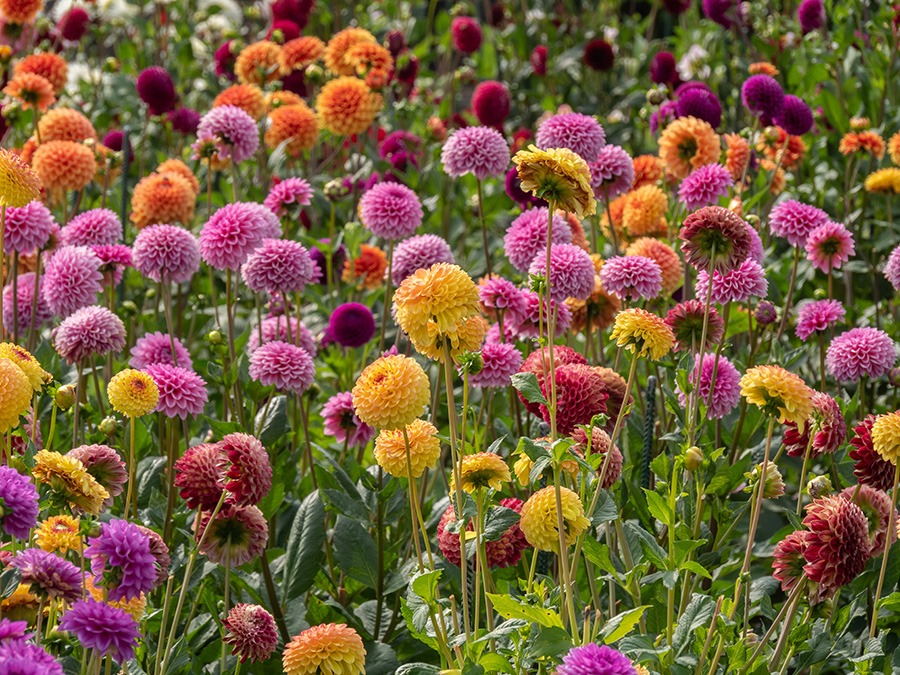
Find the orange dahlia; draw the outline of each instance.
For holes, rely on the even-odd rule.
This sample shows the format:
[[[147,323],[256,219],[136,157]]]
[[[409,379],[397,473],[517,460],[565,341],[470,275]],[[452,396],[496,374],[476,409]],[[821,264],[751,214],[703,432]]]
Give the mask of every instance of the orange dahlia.
[[[873,131],[862,131],[856,133],[852,132],[845,134],[841,140],[839,146],[840,153],[844,155],[849,155],[857,153],[869,153],[880,160],[884,156],[886,147],[884,139],[877,133]]]
[[[764,74],[773,77],[779,74],[778,70],[773,64],[766,62],[757,62],[749,64],[748,70],[751,75],[756,74]]]
[[[15,24],[26,24],[32,22],[43,7],[43,0],[0,0],[0,14],[7,22]]]
[[[33,169],[47,190],[56,194],[68,190],[81,190],[92,180],[97,171],[97,165],[93,151],[81,142],[59,140],[44,142],[37,147],[32,160]]]
[[[662,272],[662,290],[664,294],[669,295],[682,285],[684,269],[681,259],[675,251],[667,244],[659,239],[648,237],[642,237],[631,243],[626,249],[625,254],[630,255],[642,256],[652,259],[659,265]]]
[[[363,675],[365,671],[365,660],[366,652],[362,640],[355,630],[347,625],[330,623],[314,626],[305,630],[293,638],[284,650],[282,663],[284,675],[315,675],[319,673],[331,675]]]
[[[765,157],[777,164],[779,156],[783,155],[781,159],[781,166],[788,171],[796,167],[807,149],[802,137],[789,135],[783,128],[777,126],[768,128],[765,133],[761,134],[757,142],[757,150],[765,155]]]
[[[304,69],[322,57],[326,48],[324,42],[315,36],[302,36],[286,43],[282,48],[279,59],[282,71],[287,72]]]
[[[363,42],[355,45],[349,49],[344,60],[353,67],[356,75],[365,78],[365,84],[374,89],[380,88],[387,84],[393,69],[393,59],[389,51],[377,43]]]
[[[340,31],[331,38],[325,48],[324,55],[326,68],[337,75],[350,76],[355,74],[355,67],[347,59],[348,52],[356,45],[362,43],[377,43],[375,37],[369,32],[363,29],[351,27]]]
[[[723,136],[726,146],[726,152],[725,167],[729,172],[735,182],[740,181],[742,177],[750,159],[751,153],[750,147],[748,141],[736,133],[730,133]]]
[[[41,180],[35,171],[23,162],[21,158],[12,152],[0,147],[0,206],[22,207],[39,198],[41,191]]]
[[[265,96],[260,88],[254,84],[237,84],[226,88],[217,95],[213,102],[212,107],[232,105],[240,108],[255,120],[260,121],[266,112]]]
[[[151,224],[168,224],[179,223],[188,227],[193,219],[196,202],[196,194],[192,185],[185,177],[171,171],[164,173],[154,173],[140,180],[133,190],[131,220],[139,230]]]
[[[718,161],[721,150],[719,137],[708,122],[690,116],[678,118],[666,126],[659,139],[659,156],[665,164],[666,173],[677,179],[682,179],[701,166]]]
[[[327,83],[320,92],[316,101],[316,109],[324,128],[337,135],[348,135],[361,133],[370,127],[383,104],[382,96],[373,92],[364,82],[353,77],[340,77]]]
[[[315,145],[318,135],[318,124],[315,113],[304,103],[275,108],[269,115],[269,128],[265,131],[264,139],[266,146],[272,151],[286,141],[285,150],[288,155],[296,158],[304,151],[311,149]]]
[[[4,93],[20,101],[22,109],[27,110],[34,108],[43,113],[54,103],[56,99],[52,85],[47,79],[40,75],[25,72],[17,74],[11,79],[3,89]]]
[[[13,71],[15,75],[22,73],[31,73],[42,76],[50,82],[56,95],[60,94],[66,85],[68,74],[68,68],[66,60],[54,52],[29,54],[14,65]]]
[[[638,189],[626,194],[621,222],[622,228],[629,237],[637,237],[665,233],[666,228],[664,218],[666,212],[668,208],[668,201],[666,193],[655,185],[646,185]]]
[[[383,282],[387,266],[387,258],[383,250],[377,247],[363,244],[360,248],[359,256],[353,260],[348,260],[345,264],[342,277],[344,281],[358,283],[359,287],[371,290],[380,286]]]
[[[179,175],[186,179],[190,184],[195,194],[199,194],[200,190],[200,184],[198,179],[187,165],[181,159],[173,158],[164,161],[157,167],[156,172],[160,174],[169,173],[174,173]]]
[[[235,73],[241,83],[261,85],[266,82],[271,82],[278,79],[281,74],[280,58],[281,48],[278,44],[267,40],[263,40],[246,46],[239,54],[235,62]]]
[[[639,155],[633,159],[634,176],[633,189],[637,189],[645,185],[652,184],[656,184],[663,176],[664,170],[662,161],[656,155]]]
[[[896,165],[900,165],[900,130],[888,140],[888,152],[892,162]]]
[[[280,90],[267,93],[264,98],[266,110],[273,110],[277,108],[292,105],[306,104],[305,100],[295,93],[285,90]]]
[[[66,108],[54,108],[43,115],[38,123],[38,137],[41,143],[52,141],[66,141],[81,142],[87,140],[98,140],[98,135],[93,125],[87,117],[74,109]]]

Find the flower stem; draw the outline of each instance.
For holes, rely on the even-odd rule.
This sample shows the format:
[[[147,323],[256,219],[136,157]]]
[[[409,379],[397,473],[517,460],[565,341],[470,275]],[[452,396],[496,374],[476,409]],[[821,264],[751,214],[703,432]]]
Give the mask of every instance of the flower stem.
[[[894,479],[892,495],[891,512],[888,521],[888,531],[885,540],[885,546],[878,580],[874,598],[872,620],[869,635],[870,639],[874,638],[877,634],[878,612],[878,604],[883,587],[891,545],[896,536],[895,530],[896,516],[898,497],[898,483],[900,483],[900,461],[895,466]]]

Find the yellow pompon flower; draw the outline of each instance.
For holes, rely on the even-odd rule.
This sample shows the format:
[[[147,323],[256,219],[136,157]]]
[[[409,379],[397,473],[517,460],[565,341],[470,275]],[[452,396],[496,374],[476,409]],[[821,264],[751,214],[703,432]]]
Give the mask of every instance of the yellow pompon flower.
[[[110,404],[119,413],[132,418],[142,417],[155,409],[159,399],[159,390],[153,378],[148,374],[138,370],[126,369],[112,377],[108,384],[107,391]]]
[[[638,356],[645,356],[655,361],[663,357],[673,348],[675,340],[673,332],[659,316],[640,308],[632,308],[621,311],[616,317],[610,338],[616,341],[617,345],[631,351]]]
[[[514,464],[513,471],[519,484],[523,487],[527,487],[531,485],[530,474],[534,464],[533,460],[524,453],[521,454]],[[577,476],[579,469],[578,463],[574,460],[565,460],[561,463],[560,468],[568,473],[574,478]]]
[[[441,451],[437,428],[429,422],[421,419],[417,419],[405,427],[409,445],[409,469],[414,479],[420,477],[425,469],[432,468],[438,460]],[[374,455],[378,465],[393,477],[408,478],[406,444],[402,429],[382,429],[375,440]]]
[[[366,652],[362,640],[355,630],[347,625],[330,623],[310,627],[293,638],[284,649],[282,662],[284,675],[361,675],[365,674],[365,660]]]
[[[463,457],[460,473],[461,489],[468,493],[472,493],[481,488],[490,488],[496,490],[502,489],[502,484],[511,480],[511,473],[505,461],[497,454],[490,452],[482,452],[469,455]],[[449,491],[452,498],[455,493],[455,476],[451,476]]]
[[[884,156],[886,147],[885,141],[877,132],[871,131],[861,131],[859,132],[850,132],[844,135],[839,144],[839,152],[844,155],[849,155],[857,153],[868,153],[880,160]]]
[[[349,52],[356,46],[363,43],[370,43],[377,44],[377,40],[368,30],[351,27],[340,31],[331,38],[324,49],[324,59],[326,68],[337,75],[346,76],[355,76],[355,68],[348,58]]]
[[[900,165],[900,131],[898,131],[888,140],[888,152],[892,162],[896,165]]]
[[[69,550],[79,551],[83,543],[80,531],[80,519],[67,515],[58,515],[49,517],[41,522],[35,530],[35,540],[38,547],[45,551],[65,555]]]
[[[548,486],[534,493],[523,505],[520,516],[520,527],[528,543],[537,549],[559,553],[559,542],[558,519],[555,486]],[[572,544],[580,534],[586,530],[591,523],[586,517],[582,503],[577,494],[568,488],[562,487],[560,491],[560,500],[565,528],[565,542],[567,546]]]
[[[522,190],[554,204],[557,209],[573,213],[581,220],[596,213],[596,203],[591,185],[591,173],[588,165],[583,158],[567,148],[554,148],[542,150],[531,144],[527,150],[521,150],[514,155],[512,160],[516,167]]]
[[[865,188],[867,192],[889,194],[900,194],[900,168],[894,167],[889,167],[871,173],[865,180]]]
[[[383,106],[383,97],[370,89],[365,82],[354,77],[344,76],[327,82],[317,97],[315,107],[323,128],[334,134],[343,136],[362,133],[368,129]]]
[[[39,482],[49,485],[52,491],[72,507],[93,515],[98,515],[105,500],[109,498],[109,492],[91,476],[79,459],[44,449],[35,454],[35,466],[32,473]]]
[[[882,459],[896,466],[900,457],[900,411],[878,416],[872,426],[871,435],[874,449]]]
[[[741,395],[750,403],[759,407],[767,414],[776,416],[779,423],[794,422],[802,432],[813,409],[813,404],[810,389],[799,376],[775,365],[761,365],[749,369],[740,380]]]
[[[12,343],[0,343],[0,359],[8,359],[20,367],[28,379],[30,384],[34,391],[40,391],[43,384],[52,381],[52,376],[43,369],[35,357],[29,352],[23,348]]]
[[[97,587],[90,575],[85,575],[85,588],[94,600],[104,602],[110,606],[124,611],[130,615],[138,624],[142,619],[145,612],[147,603],[146,597],[143,592],[138,596],[134,597],[129,600],[110,601],[105,599],[104,589]]]
[[[658,141],[660,159],[664,162],[666,171],[673,179],[682,179],[698,168],[707,164],[718,162],[721,151],[720,138],[708,122],[690,116],[677,118],[665,127]]]
[[[41,194],[42,185],[38,175],[15,154],[0,147],[0,206],[15,207],[22,207],[39,198]]]
[[[392,355],[379,358],[364,369],[357,380],[352,392],[354,406],[357,415],[363,422],[379,429],[399,429],[408,425],[421,416],[430,400],[430,385],[427,375],[415,359],[400,355]]]
[[[25,414],[31,406],[33,390],[27,374],[16,363],[7,358],[0,358],[0,433],[4,433],[18,426],[21,416]]]

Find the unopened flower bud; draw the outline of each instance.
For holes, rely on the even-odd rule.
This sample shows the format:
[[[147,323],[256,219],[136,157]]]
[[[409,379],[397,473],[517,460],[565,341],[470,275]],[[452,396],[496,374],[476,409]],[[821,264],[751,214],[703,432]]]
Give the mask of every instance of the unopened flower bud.
[[[115,417],[109,416],[102,420],[98,426],[98,429],[104,434],[108,436],[113,436],[117,431],[118,423]]]
[[[59,409],[64,411],[69,409],[75,402],[75,386],[71,384],[67,384],[59,387],[55,395],[55,402]]]
[[[772,142],[777,142],[780,138],[780,133],[778,128],[773,126],[765,128],[764,134],[765,138]]]
[[[659,89],[649,89],[646,95],[646,99],[649,104],[655,106],[661,105],[666,99],[665,93]]]
[[[700,468],[704,460],[703,452],[698,446],[691,446],[685,453],[684,463],[685,469],[689,472],[693,472]]]
[[[807,484],[807,492],[812,499],[816,499],[830,494],[833,490],[833,486],[829,477],[824,475],[811,479]]]
[[[217,330],[212,330],[207,335],[207,340],[211,345],[216,346],[223,344],[224,340],[223,336],[221,332]]]
[[[332,201],[336,201],[347,194],[348,194],[348,190],[339,179],[333,179],[324,185],[324,193],[327,199]]]
[[[767,499],[774,499],[783,496],[785,489],[785,484],[778,468],[774,463],[770,462],[767,465],[763,485],[763,497]],[[752,486],[760,480],[760,476],[762,465],[755,466],[749,477],[750,484],[747,489],[752,489]]]
[[[895,367],[890,370],[888,374],[888,378],[889,382],[892,386],[896,387],[900,386],[900,367]]]
[[[483,358],[479,352],[465,352],[459,356],[458,361],[459,370],[461,374],[475,375],[481,372],[484,366]]]

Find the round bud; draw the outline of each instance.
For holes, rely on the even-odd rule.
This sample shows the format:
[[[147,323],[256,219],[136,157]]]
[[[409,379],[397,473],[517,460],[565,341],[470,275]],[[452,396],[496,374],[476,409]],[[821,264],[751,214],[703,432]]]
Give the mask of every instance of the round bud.
[[[689,472],[693,472],[700,468],[704,460],[703,452],[698,446],[690,446],[685,453],[684,462],[685,469]]]
[[[71,384],[67,384],[61,386],[58,388],[54,399],[56,404],[59,409],[64,411],[69,409],[75,402],[75,386]]]

